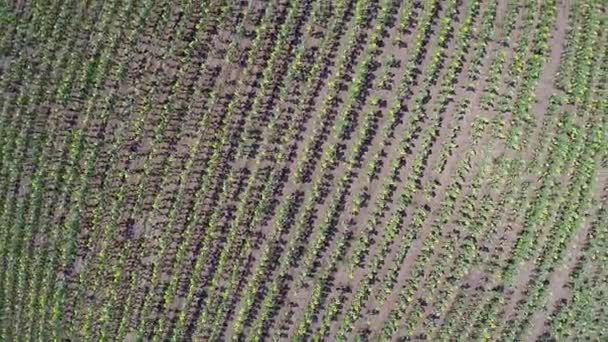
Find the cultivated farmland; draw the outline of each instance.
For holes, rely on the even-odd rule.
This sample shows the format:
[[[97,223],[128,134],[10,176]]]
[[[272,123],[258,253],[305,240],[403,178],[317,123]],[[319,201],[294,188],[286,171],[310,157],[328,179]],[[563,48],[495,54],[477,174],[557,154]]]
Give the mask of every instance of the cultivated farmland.
[[[608,3],[604,0],[319,0],[228,1],[105,0],[0,1],[0,341],[153,341],[292,340],[296,341],[485,340],[608,340]]]

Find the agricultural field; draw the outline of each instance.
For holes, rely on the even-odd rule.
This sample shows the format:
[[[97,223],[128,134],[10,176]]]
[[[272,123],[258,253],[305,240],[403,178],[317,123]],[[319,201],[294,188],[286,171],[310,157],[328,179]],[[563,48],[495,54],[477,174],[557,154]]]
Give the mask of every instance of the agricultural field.
[[[402,340],[457,341],[608,341],[608,2],[604,0],[193,0],[19,1],[1,0],[0,5],[0,341],[264,341],[398,341]]]

